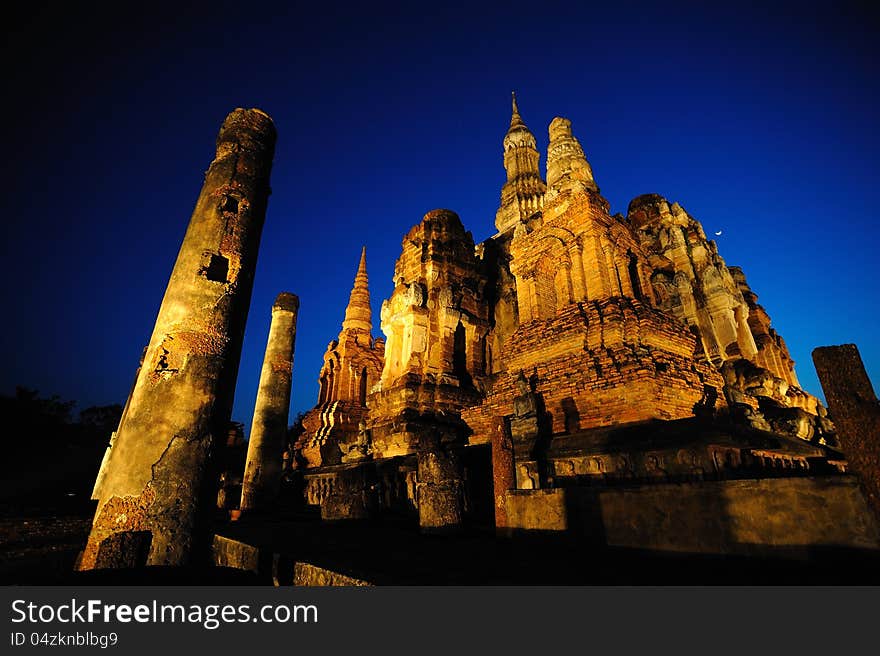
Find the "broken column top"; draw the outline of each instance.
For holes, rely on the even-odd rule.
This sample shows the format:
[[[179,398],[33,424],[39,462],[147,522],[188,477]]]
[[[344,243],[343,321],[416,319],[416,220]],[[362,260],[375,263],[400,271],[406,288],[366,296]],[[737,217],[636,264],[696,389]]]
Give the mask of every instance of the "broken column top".
[[[283,310],[293,312],[298,311],[299,305],[299,299],[297,295],[289,292],[281,292],[276,298],[273,304],[273,311],[278,310]]]
[[[274,150],[277,133],[273,122],[270,116],[260,109],[250,109],[236,108],[226,117],[218,135],[217,142],[218,154],[224,144],[236,144],[241,148],[246,150],[267,151]]]
[[[812,357],[824,391],[829,397],[829,390],[826,386],[833,386],[842,388],[836,392],[841,394],[845,391],[859,395],[862,400],[876,401],[876,395],[863,363],[858,349],[855,344],[841,344],[843,345],[818,347],[813,350]],[[828,399],[830,405],[832,399]]]

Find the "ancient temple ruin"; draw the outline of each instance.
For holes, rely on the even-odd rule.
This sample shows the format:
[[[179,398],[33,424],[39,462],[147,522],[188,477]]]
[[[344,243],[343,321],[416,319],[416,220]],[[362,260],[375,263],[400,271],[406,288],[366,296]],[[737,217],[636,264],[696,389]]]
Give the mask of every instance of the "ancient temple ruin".
[[[514,99],[509,127],[501,142],[504,180],[493,236],[477,244],[457,213],[446,208],[429,211],[404,235],[389,294],[381,306],[381,337],[374,335],[365,247],[360,255],[340,332],[328,345],[317,377],[319,393],[290,443],[285,439],[299,298],[282,292],[275,303],[245,465],[217,457],[228,434],[231,405],[267,196],[275,134],[271,119],[258,110],[235,110],[224,123],[208,173],[120,424],[94,487],[98,507],[80,568],[188,564],[209,534],[204,516],[217,508],[261,518],[292,507],[331,521],[387,519],[426,533],[453,533],[474,528],[506,536],[531,532],[574,533],[602,546],[699,553],[763,553],[767,549],[825,546],[878,549],[880,529],[865,499],[877,506],[876,480],[864,486],[848,470],[846,443],[853,444],[855,472],[875,472],[877,402],[862,368],[855,386],[865,398],[850,404],[847,381],[834,370],[838,361],[857,372],[857,354],[820,351],[817,357],[842,419],[842,453],[832,417],[818,399],[799,387],[791,355],[741,269],[728,266],[695,217],[658,194],[638,195],[623,214],[612,214],[570,120],[558,116],[550,122],[545,176],[541,173],[539,151]]]
[[[734,549],[740,539],[773,542],[755,511],[771,497],[795,499],[819,485],[829,504],[847,508],[854,519],[836,529],[816,528],[829,520],[820,508],[792,501],[781,524],[801,524],[795,539],[805,543],[832,540],[876,546],[877,525],[863,522],[864,503],[847,475],[832,423],[820,401],[799,387],[792,358],[741,269],[727,265],[698,222],[679,205],[653,193],[635,197],[625,215],[612,213],[568,118],[551,120],[545,178],[541,173],[536,140],[523,119],[514,96],[510,126],[502,141],[505,175],[492,238],[476,244],[455,211],[431,210],[404,236],[390,295],[382,304],[381,327],[387,342],[372,337],[363,255],[339,338],[329,345],[320,374],[320,398],[305,418],[292,463],[304,483],[304,501],[332,520],[390,516],[417,518],[423,531],[453,531],[468,525],[494,525],[499,530],[571,530],[593,500],[627,490],[632,499],[617,502],[619,516],[606,518],[605,535],[612,543],[615,526],[638,523],[639,502],[661,513],[692,505],[709,493],[725,497],[724,512],[743,524],[743,535],[709,536],[713,529],[696,526],[678,542],[657,525],[639,537],[623,535],[618,543],[639,546],[670,543],[681,549]]]

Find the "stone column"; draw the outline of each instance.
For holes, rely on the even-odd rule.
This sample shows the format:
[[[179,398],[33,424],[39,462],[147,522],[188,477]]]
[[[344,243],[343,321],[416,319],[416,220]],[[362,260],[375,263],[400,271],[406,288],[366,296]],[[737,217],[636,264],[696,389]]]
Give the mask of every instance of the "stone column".
[[[846,344],[838,346],[819,347],[811,353],[828,405],[829,414],[837,430],[837,436],[852,471],[858,476],[865,497],[876,516],[880,519],[880,405],[855,344]]]
[[[494,423],[491,439],[495,517],[496,530],[507,528],[508,522],[506,503],[506,494],[509,490],[517,488],[514,461],[513,444],[503,417],[496,417]]]
[[[229,423],[258,250],[270,190],[269,180],[276,136],[271,118],[260,110],[235,109],[225,120],[218,135],[216,155],[208,170],[167,287],[145,356],[108,461],[91,531],[79,565],[81,570],[108,566],[185,565],[207,552],[210,515],[216,496],[210,454],[223,444]],[[174,236],[153,235],[166,240]]]
[[[270,505],[276,500],[280,490],[282,458],[287,430],[290,401],[297,315],[299,304],[298,296],[283,291],[274,301],[268,340],[263,363],[248,446],[240,507],[242,511],[253,510]]]
[[[450,445],[442,446],[438,436],[424,436],[425,443],[417,456],[418,498],[419,522],[422,533],[445,534],[457,532],[462,526],[462,484],[458,460]]]

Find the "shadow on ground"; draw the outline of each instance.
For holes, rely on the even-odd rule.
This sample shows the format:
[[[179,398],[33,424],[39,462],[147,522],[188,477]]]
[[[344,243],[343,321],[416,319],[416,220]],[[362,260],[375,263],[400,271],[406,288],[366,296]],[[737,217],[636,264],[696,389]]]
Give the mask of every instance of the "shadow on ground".
[[[880,585],[880,552],[829,547],[765,548],[750,555],[710,555],[602,547],[572,536],[540,532],[525,532],[498,538],[491,531],[474,529],[456,536],[423,536],[411,521],[325,523],[309,512],[283,516],[247,518],[218,526],[218,534],[259,547],[265,553],[278,553],[295,562],[305,562],[379,585]],[[63,515],[0,518],[0,583],[7,585],[243,585],[271,584],[271,571],[257,573],[218,567],[191,568],[187,569],[150,567],[124,571],[73,572],[73,563],[87,536],[92,514],[80,512]]]

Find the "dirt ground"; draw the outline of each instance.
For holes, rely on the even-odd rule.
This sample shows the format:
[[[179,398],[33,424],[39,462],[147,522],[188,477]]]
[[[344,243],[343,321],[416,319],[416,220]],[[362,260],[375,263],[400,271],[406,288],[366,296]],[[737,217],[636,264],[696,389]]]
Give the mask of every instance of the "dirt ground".
[[[102,452],[100,445],[87,448],[73,445],[42,450],[38,455],[28,451],[6,461],[0,470],[0,584],[49,584],[70,573],[79,551],[84,546],[96,504],[89,499]]]
[[[91,515],[43,516],[26,515],[0,518],[0,585],[50,583],[72,571],[75,560],[87,537],[91,521]]]

